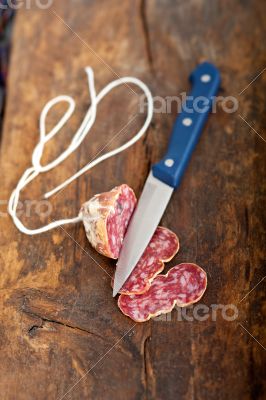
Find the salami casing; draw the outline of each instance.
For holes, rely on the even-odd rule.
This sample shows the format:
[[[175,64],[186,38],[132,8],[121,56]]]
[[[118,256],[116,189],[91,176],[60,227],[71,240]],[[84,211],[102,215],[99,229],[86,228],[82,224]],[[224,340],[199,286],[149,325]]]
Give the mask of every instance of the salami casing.
[[[139,295],[127,295],[121,294],[118,300],[118,305],[121,311],[132,319],[137,322],[143,322],[148,320],[153,317],[170,312],[175,306],[184,307],[199,301],[206,289],[207,285],[207,276],[204,270],[195,264],[189,263],[183,263],[174,267],[165,275],[158,275],[153,281],[148,291]]]
[[[80,211],[80,216],[82,217],[86,232],[87,237],[92,246],[100,253],[110,258],[117,259],[119,255],[126,230],[137,201],[133,191],[127,184],[123,184],[107,192],[95,195],[94,197],[83,205]]]
[[[164,262],[167,262],[171,260],[179,250],[179,241],[176,235],[168,229],[163,227],[158,227],[155,232],[150,242],[141,258],[128,279],[123,286],[120,293],[129,295],[132,294],[140,294],[146,292],[149,288],[153,280],[164,268]]]

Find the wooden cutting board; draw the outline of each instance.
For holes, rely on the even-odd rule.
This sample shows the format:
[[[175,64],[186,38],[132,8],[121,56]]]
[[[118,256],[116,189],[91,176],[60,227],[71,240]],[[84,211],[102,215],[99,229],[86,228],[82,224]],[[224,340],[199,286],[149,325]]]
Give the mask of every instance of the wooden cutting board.
[[[21,8],[17,14],[13,35],[13,43],[4,126],[1,141],[1,167],[0,272],[0,386],[1,398],[9,400],[34,399],[166,399],[229,400],[264,399],[265,391],[262,375],[266,344],[262,303],[265,290],[263,263],[265,236],[263,221],[265,214],[265,129],[266,73],[262,72],[265,67],[265,10],[261,1],[117,1],[55,1],[48,10]],[[88,64],[94,68],[97,91],[118,76],[134,75],[147,83],[155,96],[178,96],[189,89],[188,74],[203,59],[216,63],[222,74],[221,96],[236,96],[240,109],[230,114],[217,107],[217,113],[211,116],[179,190],[175,193],[161,224],[178,233],[181,244],[181,251],[167,267],[186,261],[195,262],[208,272],[209,286],[203,301],[206,306],[235,304],[238,309],[238,318],[227,322],[218,310],[216,321],[210,318],[205,321],[178,321],[178,312],[138,325],[121,314],[112,295],[110,280],[114,270],[114,263],[96,253],[87,242],[82,225],[68,226],[32,238],[19,233],[5,213],[5,202],[24,170],[30,165],[31,153],[38,140],[38,117],[48,99],[60,94],[70,94],[77,102],[76,112],[64,130],[46,149],[44,162],[52,159],[64,149],[79,125],[90,102],[84,69]],[[122,143],[140,127],[145,115],[139,112],[139,96],[129,87],[121,87],[108,96],[100,106],[95,127],[82,146],[59,168],[40,177],[23,192],[22,200],[28,200],[21,216],[27,226],[36,227],[51,219],[76,216],[81,204],[95,194],[125,182],[139,195],[151,164],[164,154],[176,112],[174,107],[167,113],[155,113],[152,125],[144,138],[124,153],[101,164],[52,199],[50,215],[39,218],[37,210],[42,194],[63,181],[91,159],[119,132],[108,148],[113,148]],[[50,112],[49,127],[56,123],[63,111],[63,106]],[[46,211],[47,203],[40,203]]]

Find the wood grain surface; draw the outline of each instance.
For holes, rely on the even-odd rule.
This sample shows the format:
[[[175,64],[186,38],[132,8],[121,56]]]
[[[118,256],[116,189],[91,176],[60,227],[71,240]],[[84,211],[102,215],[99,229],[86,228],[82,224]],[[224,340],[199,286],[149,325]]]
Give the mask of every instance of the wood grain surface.
[[[265,285],[263,265],[265,253],[265,148],[266,54],[265,35],[266,31],[265,4],[259,0],[208,0],[93,1],[55,0],[48,10],[21,7],[16,16],[4,127],[1,139],[0,298],[0,393],[3,400],[81,399],[258,400],[265,398],[265,325]],[[38,117],[46,101],[59,94],[70,94],[77,102],[77,110],[61,134],[47,146],[43,162],[51,160],[66,147],[90,104],[84,67],[89,65],[94,68],[97,91],[118,76],[132,75],[144,80],[150,87],[154,96],[178,96],[189,89],[188,75],[202,59],[212,61],[220,68],[222,76],[221,96],[236,96],[240,106],[235,113],[226,113],[219,107],[209,120],[179,190],[175,193],[162,221],[163,225],[175,231],[180,238],[181,250],[167,268],[181,262],[189,261],[201,265],[208,273],[208,289],[202,301],[206,306],[234,304],[238,310],[238,317],[233,321],[225,320],[220,312],[205,321],[178,321],[178,312],[143,324],[135,324],[120,312],[111,291],[110,280],[114,270],[114,263],[96,253],[87,242],[82,225],[68,226],[37,236],[29,237],[19,232],[5,213],[5,203],[24,170],[30,166],[32,151],[38,140]],[[51,215],[39,217],[37,209],[43,193],[60,183],[95,156],[110,141],[105,151],[125,142],[143,123],[145,115],[139,112],[139,90],[125,86],[114,91],[101,103],[93,131],[82,146],[57,169],[41,176],[22,193],[22,219],[28,227],[36,227],[58,218],[76,216],[82,203],[94,195],[125,182],[139,195],[151,164],[159,159],[165,151],[176,112],[156,113],[147,135],[126,152],[101,164],[53,198]],[[49,114],[49,127],[57,122],[65,107],[58,107]]]

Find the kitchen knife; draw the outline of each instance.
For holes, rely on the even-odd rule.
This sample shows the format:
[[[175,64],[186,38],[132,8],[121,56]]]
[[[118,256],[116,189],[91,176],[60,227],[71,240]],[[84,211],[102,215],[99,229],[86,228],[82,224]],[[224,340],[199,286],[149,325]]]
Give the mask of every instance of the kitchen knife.
[[[211,109],[214,98],[219,88],[220,82],[220,75],[218,69],[213,65],[205,61],[197,67],[190,76],[190,80],[192,84],[192,90],[183,105],[182,110],[175,122],[170,140],[169,146],[166,154],[161,161],[154,165],[147,179],[142,193],[130,222],[129,226],[124,239],[120,255],[117,264],[115,275],[113,291],[113,297],[117,294],[132,272],[150,241],[159,223],[173,192],[179,185],[189,160],[202,131],[205,122]]]

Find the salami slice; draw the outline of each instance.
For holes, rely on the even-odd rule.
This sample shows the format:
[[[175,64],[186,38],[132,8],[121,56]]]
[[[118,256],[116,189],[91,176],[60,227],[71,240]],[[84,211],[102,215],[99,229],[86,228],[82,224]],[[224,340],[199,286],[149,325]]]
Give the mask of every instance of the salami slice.
[[[171,260],[179,250],[179,241],[176,235],[168,229],[163,227],[158,227],[155,232],[150,242],[141,258],[128,279],[123,286],[120,293],[129,295],[132,294],[140,294],[146,292],[149,288],[153,280],[164,268],[164,262],[167,262]]]
[[[120,295],[118,301],[118,305],[121,311],[132,319],[137,322],[143,322],[148,320],[153,317],[170,312],[176,304],[180,307],[184,307],[199,301],[206,289],[207,285],[207,276],[204,270],[195,264],[189,263],[183,263],[174,267],[165,275],[159,275],[155,278],[147,292],[139,295]]]
[[[92,246],[100,253],[110,258],[117,259],[119,255],[124,236],[129,222],[137,201],[133,191],[127,184],[123,184],[107,192],[95,195],[94,197],[83,205],[80,211],[80,216],[82,217],[86,232],[87,237]]]

